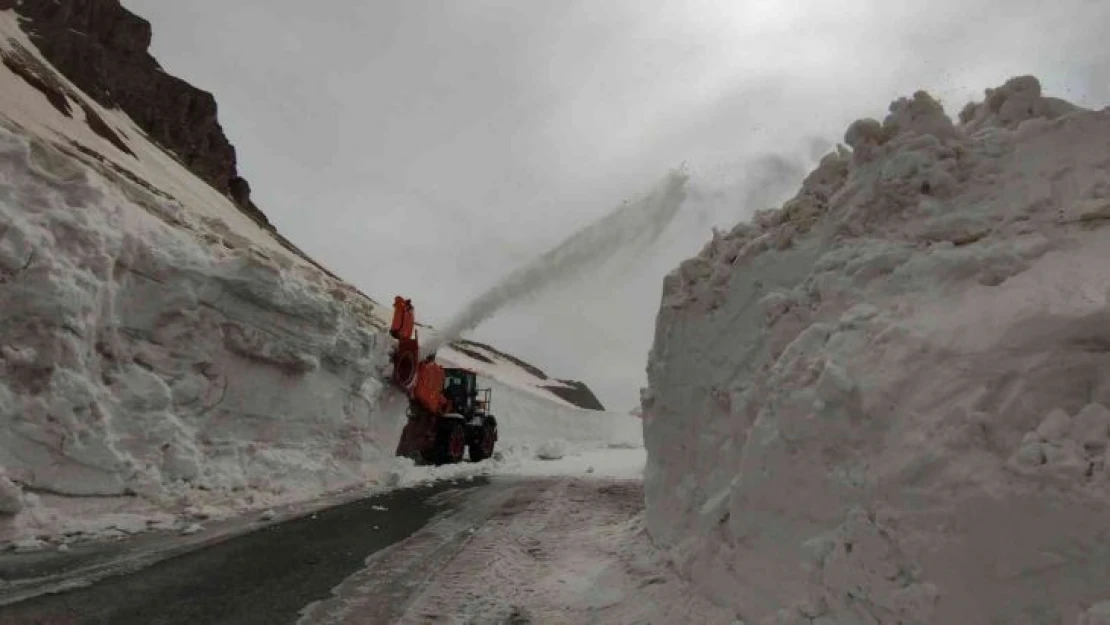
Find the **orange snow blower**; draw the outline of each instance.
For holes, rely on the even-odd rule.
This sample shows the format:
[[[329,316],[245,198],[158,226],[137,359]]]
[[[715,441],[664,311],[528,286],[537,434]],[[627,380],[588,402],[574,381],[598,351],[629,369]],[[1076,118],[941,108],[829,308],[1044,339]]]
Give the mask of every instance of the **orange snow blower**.
[[[490,413],[492,389],[478,389],[476,372],[462,368],[446,368],[436,363],[434,352],[421,360],[412,301],[398,296],[394,300],[394,310],[390,333],[398,342],[390,357],[393,367],[391,382],[408,395],[407,419],[395,455],[411,458],[419,463],[448,464],[460,462],[468,448],[471,461],[477,462],[492,456],[498,436],[496,418]]]

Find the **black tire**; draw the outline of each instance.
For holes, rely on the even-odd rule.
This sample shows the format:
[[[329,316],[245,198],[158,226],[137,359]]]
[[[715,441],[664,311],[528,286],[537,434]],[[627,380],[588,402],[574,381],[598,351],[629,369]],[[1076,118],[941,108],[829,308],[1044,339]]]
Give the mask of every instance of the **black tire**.
[[[480,462],[493,456],[497,435],[496,423],[488,423],[476,429],[473,436],[468,445],[469,453],[469,457],[472,462]]]
[[[438,429],[434,453],[436,464],[454,464],[462,461],[466,450],[466,439],[465,430],[462,423],[454,419],[443,419]]]

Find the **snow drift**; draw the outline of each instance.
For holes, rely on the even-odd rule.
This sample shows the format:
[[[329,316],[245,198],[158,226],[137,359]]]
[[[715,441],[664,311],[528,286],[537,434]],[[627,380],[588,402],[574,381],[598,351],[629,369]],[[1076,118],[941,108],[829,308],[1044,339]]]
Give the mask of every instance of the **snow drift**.
[[[1105,623],[1110,592],[1110,328],[1110,109],[1091,112],[1043,95],[1035,78],[1019,76],[963,110],[956,123],[923,91],[893,103],[885,120],[858,120],[847,129],[844,146],[822,160],[793,199],[714,239],[666,278],[643,398],[645,439],[649,457],[645,477],[649,530],[700,589],[749,623]]]

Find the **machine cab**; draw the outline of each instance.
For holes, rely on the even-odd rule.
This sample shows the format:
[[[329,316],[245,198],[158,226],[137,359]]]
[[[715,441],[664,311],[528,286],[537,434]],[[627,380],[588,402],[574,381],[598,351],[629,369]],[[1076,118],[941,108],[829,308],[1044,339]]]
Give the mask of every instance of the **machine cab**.
[[[477,393],[476,384],[476,375],[471,371],[465,369],[451,368],[445,368],[443,395],[451,402],[454,411],[466,415],[472,412]]]
[[[454,411],[468,417],[478,414],[487,413],[489,400],[488,389],[477,389],[477,375],[472,370],[457,368],[445,368],[443,396],[450,401]]]

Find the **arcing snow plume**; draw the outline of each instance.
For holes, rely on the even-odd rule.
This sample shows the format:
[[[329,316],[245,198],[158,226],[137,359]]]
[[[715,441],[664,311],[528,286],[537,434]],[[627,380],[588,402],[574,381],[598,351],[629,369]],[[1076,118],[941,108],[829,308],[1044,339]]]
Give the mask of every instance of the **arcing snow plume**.
[[[1042,95],[1037,79],[1021,76],[987,92],[985,102],[964,108],[957,123],[924,91],[893,103],[885,120],[858,120],[847,129],[844,147],[826,156],[791,201],[713,238],[698,257],[686,261],[665,279],[643,400],[646,518],[652,536],[697,587],[750,625],[1002,623],[1110,623],[1110,554],[1105,521],[1110,511],[1110,300],[1107,288],[1110,241],[1110,109],[1090,112]]]
[[[599,265],[621,251],[643,249],[657,240],[674,218],[685,199],[688,174],[682,170],[672,170],[655,188],[637,200],[623,204],[602,218],[572,235],[549,251],[515,272],[471,302],[428,343],[428,351],[434,351],[441,345],[457,338],[491,317],[500,309],[534,295],[551,286],[568,281]]]

